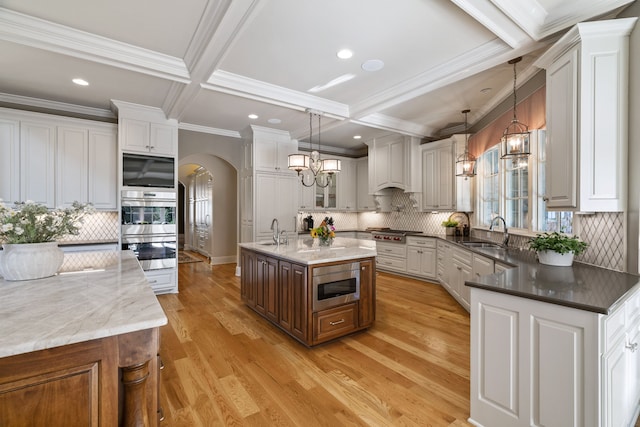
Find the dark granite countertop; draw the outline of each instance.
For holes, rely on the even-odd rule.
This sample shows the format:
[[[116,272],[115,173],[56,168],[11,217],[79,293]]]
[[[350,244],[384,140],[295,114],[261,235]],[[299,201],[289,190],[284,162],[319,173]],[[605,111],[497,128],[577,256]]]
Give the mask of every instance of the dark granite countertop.
[[[538,262],[534,252],[520,249],[467,248],[479,254],[516,267],[494,274],[479,277],[465,283],[468,286],[521,297],[603,314],[608,314],[624,301],[626,295],[630,290],[639,285],[640,277],[635,275],[606,269],[577,262],[574,262],[572,267],[559,267],[543,265]],[[457,243],[453,238],[447,240]]]

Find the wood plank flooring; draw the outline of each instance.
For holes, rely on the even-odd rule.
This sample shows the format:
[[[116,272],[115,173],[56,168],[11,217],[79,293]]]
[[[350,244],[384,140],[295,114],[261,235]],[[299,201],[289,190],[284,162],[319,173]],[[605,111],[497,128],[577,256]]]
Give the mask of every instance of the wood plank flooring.
[[[161,329],[161,356],[165,366],[162,375],[161,402],[165,416],[164,426],[457,426],[468,426],[469,406],[469,314],[438,285],[383,273],[377,274],[377,317],[375,325],[368,330],[312,349],[306,348],[275,328],[241,303],[239,278],[234,276],[235,264],[213,266],[203,263],[179,264],[180,294],[158,296],[170,323]]]

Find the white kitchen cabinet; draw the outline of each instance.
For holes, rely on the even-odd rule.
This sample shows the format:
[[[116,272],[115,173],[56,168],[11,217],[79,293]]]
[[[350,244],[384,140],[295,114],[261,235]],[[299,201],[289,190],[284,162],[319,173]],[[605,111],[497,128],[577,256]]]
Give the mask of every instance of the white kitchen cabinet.
[[[547,69],[546,78],[547,107],[546,174],[545,200],[549,209],[575,210],[584,212],[625,211],[627,187],[628,113],[629,35],[635,24],[637,18],[579,23],[575,26],[538,59],[536,66]]]
[[[422,183],[416,174],[420,169],[420,161],[418,154],[421,139],[414,137],[394,135],[380,138],[365,142],[368,146],[369,188],[368,194],[372,194],[383,189],[392,187],[399,188],[407,192],[420,192]]]
[[[170,125],[151,122],[129,118],[122,118],[119,122],[121,145],[121,150],[129,152],[141,152],[162,155],[175,156],[177,152],[177,138],[178,132],[177,125]]]
[[[20,201],[30,200],[51,208],[55,208],[55,150],[56,128],[54,124],[43,122],[26,120],[20,122]]]
[[[56,206],[63,207],[70,207],[76,201],[82,203],[91,203],[96,209],[107,210],[117,210],[117,152],[115,126],[107,125],[101,127],[75,126],[65,125],[57,127],[56,156]]]
[[[19,120],[0,118],[0,199],[4,202],[10,205],[17,201],[21,201],[20,194],[20,125]]]
[[[357,159],[356,164],[356,175],[357,211],[373,211],[376,207],[374,197],[373,195],[369,194],[369,188],[368,157]]]
[[[476,279],[482,276],[493,274],[495,269],[493,260],[473,252],[472,269],[473,273],[473,277]]]
[[[254,167],[256,171],[272,172],[289,172],[288,167],[288,155],[293,154],[298,152],[297,141],[292,140],[288,132],[252,125],[253,135],[253,157]]]
[[[394,272],[405,273],[407,268],[407,250],[405,244],[395,243],[384,243],[376,241],[376,249],[377,253],[376,262],[376,267],[379,269]]]
[[[422,187],[423,191],[422,198],[422,209],[427,211],[448,210],[446,211],[456,210],[454,194],[455,161],[454,156],[454,143],[450,140],[444,140],[423,145],[422,158]]]
[[[527,426],[532,425],[602,427],[633,426],[638,413],[639,395],[638,369],[640,365],[637,348],[640,343],[638,312],[639,290],[631,291],[624,303],[607,315],[557,305],[476,288],[471,288],[471,422],[476,425],[507,426]]]
[[[178,289],[177,285],[176,268],[168,269],[149,270],[144,272],[148,282],[155,294],[177,293]]]
[[[111,100],[118,112],[118,131],[119,147],[121,151],[146,153],[173,157],[177,155],[178,137],[178,125],[175,119],[167,119],[165,114],[160,108],[152,107],[116,100]]]
[[[437,251],[437,278],[442,285],[447,289],[449,293],[453,292],[450,290],[451,274],[452,246],[450,243],[439,239],[436,243]]]
[[[295,175],[287,175],[268,173],[257,173],[255,179],[255,187],[256,201],[255,212],[256,240],[270,240],[274,232],[270,228],[274,217],[278,220],[279,229],[291,232],[295,230],[295,226],[297,219],[297,209],[298,203],[297,198],[299,182]]]
[[[407,273],[428,279],[435,280],[437,275],[436,239],[430,238],[409,236],[407,239]]]
[[[340,158],[342,170],[335,176],[337,188],[337,207],[339,210],[350,211],[355,211],[357,208],[357,203],[356,190],[357,192],[356,177],[357,173],[356,168],[356,162],[351,159]]]
[[[88,152],[89,157],[88,162],[88,200],[96,209],[113,211],[117,209],[117,190],[118,186],[117,179],[118,174],[117,161],[118,152],[117,147],[117,138],[115,126],[100,128],[90,128],[88,143],[89,147]]]
[[[470,308],[470,289],[465,284],[465,282],[473,280],[473,254],[467,250],[456,246],[452,248],[452,255],[451,264],[452,264],[450,280],[450,287],[453,292],[452,295],[468,312]]]

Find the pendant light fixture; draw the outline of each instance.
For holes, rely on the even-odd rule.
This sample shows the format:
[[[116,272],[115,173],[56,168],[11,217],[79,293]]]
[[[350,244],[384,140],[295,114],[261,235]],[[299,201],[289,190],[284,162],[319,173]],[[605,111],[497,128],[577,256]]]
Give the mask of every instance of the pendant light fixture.
[[[467,114],[471,111],[468,109],[462,111],[465,117],[465,148],[464,153],[457,157],[456,164],[456,176],[461,176],[465,178],[465,180],[476,175],[475,169],[476,161],[476,157],[469,153],[469,142],[468,127]]]
[[[341,172],[341,161],[337,159],[322,159],[320,155],[321,145],[321,119],[322,113],[312,110],[307,110],[309,114],[309,145],[312,150],[309,156],[301,154],[292,154],[288,156],[288,169],[296,171],[301,178],[301,183],[306,187],[310,187],[314,185],[321,187],[327,187],[331,182],[333,174]],[[313,150],[313,141],[312,120],[315,115],[318,119],[318,150]],[[312,177],[312,181],[307,184],[308,179],[305,177]]]
[[[529,145],[530,135],[528,126],[518,121],[516,113],[516,107],[517,103],[516,94],[516,64],[520,62],[523,57],[519,57],[507,62],[513,65],[513,118],[511,122],[504,131],[501,140],[503,148],[502,159],[511,159],[516,166],[526,162],[530,153]]]

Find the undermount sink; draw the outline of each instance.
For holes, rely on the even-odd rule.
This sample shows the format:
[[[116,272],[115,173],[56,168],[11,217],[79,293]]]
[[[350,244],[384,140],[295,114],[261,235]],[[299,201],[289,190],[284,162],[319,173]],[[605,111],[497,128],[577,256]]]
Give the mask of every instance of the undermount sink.
[[[275,246],[278,244],[274,242],[262,242],[258,244],[261,244],[259,245],[270,246]]]
[[[475,248],[486,248],[501,249],[505,249],[500,245],[495,243],[485,242],[461,242],[463,245],[468,247]]]

